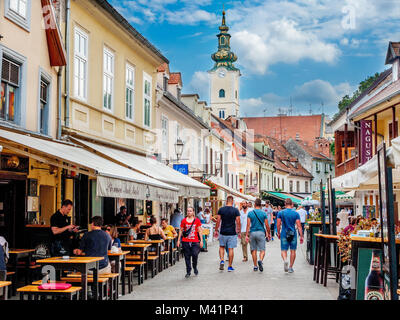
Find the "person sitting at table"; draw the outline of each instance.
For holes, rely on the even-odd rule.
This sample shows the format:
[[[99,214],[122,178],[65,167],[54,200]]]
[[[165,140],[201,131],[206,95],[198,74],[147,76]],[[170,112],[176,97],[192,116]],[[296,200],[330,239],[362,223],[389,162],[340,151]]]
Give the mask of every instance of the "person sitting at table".
[[[109,233],[109,234],[111,238],[111,246],[112,246],[116,247],[120,249],[121,247],[121,242],[117,235],[119,235],[118,230],[116,226],[107,226],[107,228],[106,232]]]
[[[163,231],[166,236],[166,237],[175,238],[176,238],[178,234],[177,233],[174,227],[170,225],[168,225],[168,220],[166,218],[162,218],[164,219],[161,219],[161,226]]]
[[[6,267],[6,260],[7,258],[5,250],[7,242],[6,243],[5,238],[1,237],[0,238],[0,281],[5,281],[6,279],[7,272]],[[2,241],[4,238],[4,244],[3,246]]]
[[[122,206],[120,207],[120,211],[116,216],[116,224],[117,226],[121,226],[130,227],[130,225],[129,220],[131,219],[131,215],[127,213],[127,209],[126,206]]]
[[[111,273],[111,266],[109,262],[108,256],[108,252],[111,248],[111,243],[109,235],[105,231],[101,230],[103,223],[103,218],[99,216],[96,216],[91,219],[91,231],[84,234],[83,238],[81,240],[79,249],[75,249],[74,252],[75,255],[84,255],[88,257],[105,257],[99,261],[99,274]],[[93,273],[90,270],[89,273]]]
[[[156,217],[152,216],[151,215],[150,221],[151,227],[147,229],[145,235],[145,239],[146,241],[151,240],[166,240],[166,237],[162,229],[157,225],[157,221]],[[151,251],[154,251],[155,248],[151,248],[150,252]],[[163,251],[163,247],[162,245],[161,251]]]
[[[141,222],[135,217],[132,224],[131,228],[128,233],[128,241],[137,240],[137,236],[140,231]]]

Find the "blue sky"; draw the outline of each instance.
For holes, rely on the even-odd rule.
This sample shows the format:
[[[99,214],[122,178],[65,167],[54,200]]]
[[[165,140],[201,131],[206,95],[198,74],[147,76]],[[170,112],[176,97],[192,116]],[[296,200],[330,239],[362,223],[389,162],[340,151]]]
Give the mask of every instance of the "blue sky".
[[[396,0],[238,0],[225,1],[196,0],[109,0],[122,15],[169,59],[171,72],[182,72],[184,93],[198,92],[203,100],[209,100],[207,71],[214,65],[210,55],[217,50],[217,35],[224,3],[227,14],[227,23],[230,28],[232,51],[239,55],[236,64],[242,72],[240,96],[241,100],[241,116],[258,116],[276,114],[280,108],[288,109],[292,96],[293,114],[309,114],[310,104],[314,114],[323,111],[331,116],[337,112],[337,103],[343,95],[352,93],[366,77],[389,67],[384,65],[388,41],[400,41],[400,1]]]

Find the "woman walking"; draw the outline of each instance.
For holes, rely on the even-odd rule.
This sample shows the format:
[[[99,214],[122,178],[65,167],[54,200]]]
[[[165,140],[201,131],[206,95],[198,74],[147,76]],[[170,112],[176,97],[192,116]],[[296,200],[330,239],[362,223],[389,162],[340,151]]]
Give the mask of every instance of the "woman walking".
[[[188,207],[187,212],[187,217],[182,220],[179,232],[177,247],[179,248],[181,240],[184,253],[186,266],[186,278],[190,277],[192,268],[193,265],[194,274],[198,276],[198,271],[197,267],[198,257],[200,250],[203,246],[203,242],[202,233],[201,223],[199,219],[195,217],[194,209],[192,207]]]

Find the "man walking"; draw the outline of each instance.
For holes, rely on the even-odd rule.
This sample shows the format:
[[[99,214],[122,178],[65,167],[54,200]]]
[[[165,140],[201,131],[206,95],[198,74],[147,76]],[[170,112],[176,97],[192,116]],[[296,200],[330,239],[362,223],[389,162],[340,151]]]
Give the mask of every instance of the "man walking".
[[[301,226],[302,228],[303,236],[304,234],[305,226],[307,211],[302,207],[304,206],[300,206],[298,210],[296,211],[299,213]]]
[[[170,221],[170,225],[172,225],[175,229],[179,229],[182,221],[184,218],[180,210],[181,209],[176,208],[171,216]]]
[[[261,201],[258,197],[255,201],[255,209],[248,213],[247,225],[246,232],[246,241],[250,241],[250,248],[253,260],[254,266],[253,270],[263,272],[263,262],[265,255],[265,250],[266,236],[269,240],[271,236],[267,215],[265,211],[261,209]],[[261,252],[257,263],[257,251]]]
[[[278,237],[281,241],[281,255],[284,262],[284,272],[294,273],[293,266],[296,258],[297,242],[297,234],[295,228],[297,224],[298,231],[300,235],[300,243],[303,244],[303,234],[300,221],[300,217],[298,213],[293,209],[293,201],[289,198],[285,200],[285,206],[287,208],[283,210],[278,213],[277,224],[277,233]],[[287,252],[290,248],[290,266],[287,259]]]
[[[247,249],[248,245],[248,241],[246,241],[247,222],[248,216],[248,212],[247,203],[244,201],[242,204],[242,208],[240,212],[241,230],[241,241],[243,256],[243,262],[247,262],[248,260],[248,251]]]
[[[219,250],[220,260],[220,270],[224,270],[224,258],[225,248],[228,248],[228,253],[229,261],[228,272],[234,271],[234,268],[232,266],[234,255],[234,250],[237,246],[237,236],[240,235],[241,228],[240,217],[240,213],[238,209],[233,207],[233,198],[230,194],[227,198],[225,206],[219,209],[218,214],[214,237],[217,238],[220,225],[221,225],[219,238],[220,246]]]

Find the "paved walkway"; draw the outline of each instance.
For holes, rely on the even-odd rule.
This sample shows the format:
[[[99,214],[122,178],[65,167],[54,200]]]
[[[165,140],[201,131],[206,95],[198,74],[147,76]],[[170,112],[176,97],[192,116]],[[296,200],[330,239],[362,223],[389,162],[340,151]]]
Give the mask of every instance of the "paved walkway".
[[[199,260],[199,276],[192,275],[189,279],[185,279],[185,264],[183,258],[174,266],[165,270],[152,279],[145,280],[143,285],[134,287],[134,293],[119,298],[123,300],[139,299],[174,300],[206,299],[211,300],[229,300],[242,299],[256,300],[260,299],[283,300],[291,299],[300,300],[322,300],[337,299],[338,291],[338,286],[333,280],[329,280],[327,288],[312,281],[313,269],[305,259],[305,245],[299,246],[297,258],[294,267],[295,272],[291,274],[285,273],[280,255],[280,243],[276,238],[274,242],[267,243],[267,253],[264,262],[264,272],[253,272],[252,267],[252,262],[242,262],[243,258],[241,248],[236,248],[233,266],[236,271],[228,273],[225,266],[225,271],[219,271],[218,245],[215,241],[209,248],[207,253],[200,253]]]

